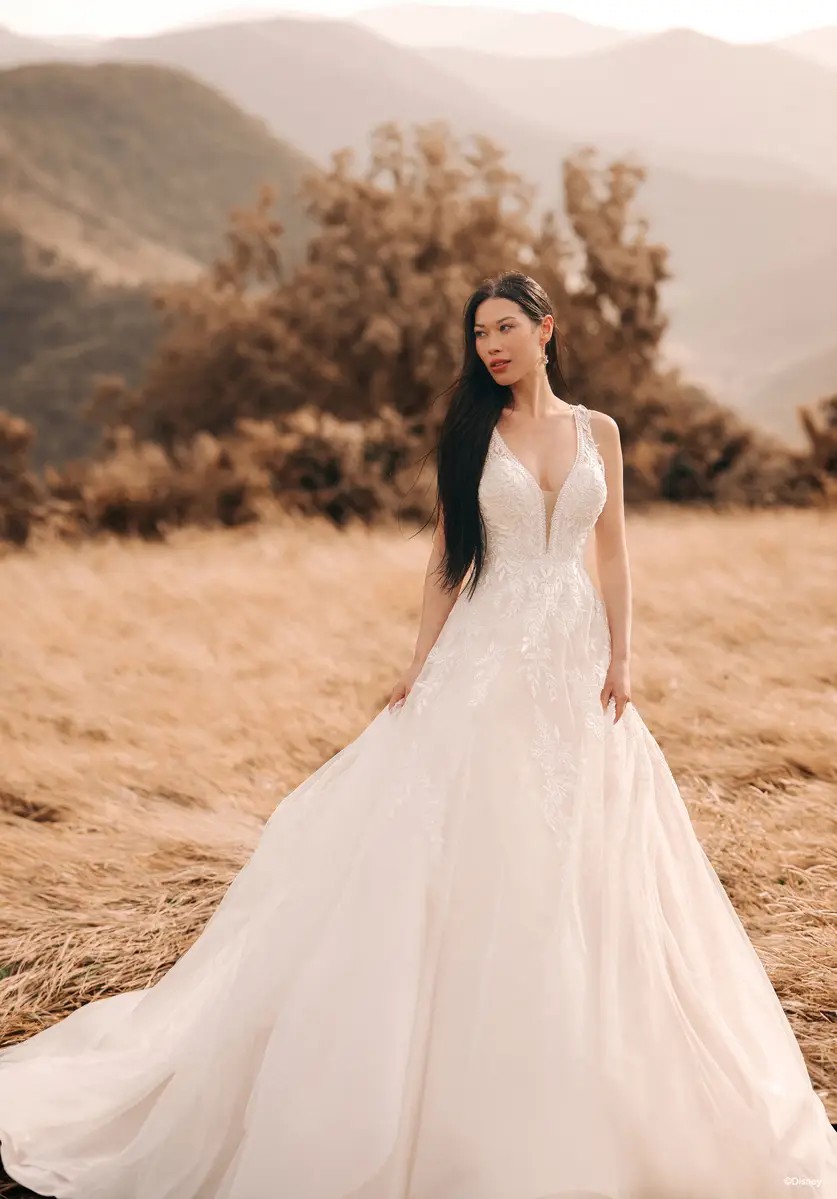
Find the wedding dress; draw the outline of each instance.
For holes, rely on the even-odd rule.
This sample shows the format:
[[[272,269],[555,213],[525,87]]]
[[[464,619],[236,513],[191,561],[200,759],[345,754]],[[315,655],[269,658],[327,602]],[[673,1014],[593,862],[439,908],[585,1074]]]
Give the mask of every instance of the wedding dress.
[[[581,561],[584,546],[605,501],[605,475],[585,407],[575,406],[576,456],[550,511],[538,482],[494,429],[478,489],[487,532],[487,566],[472,597],[462,591],[402,708],[380,710],[360,734],[276,805],[254,850],[196,941],[155,985],[88,1003],[0,1056],[0,1139],[6,1172],[38,1193],[65,1199],[785,1199],[800,1186],[837,1198],[837,1140],[770,979],[699,842],[661,749],[630,702],[618,723],[599,703],[611,646],[604,605]]]

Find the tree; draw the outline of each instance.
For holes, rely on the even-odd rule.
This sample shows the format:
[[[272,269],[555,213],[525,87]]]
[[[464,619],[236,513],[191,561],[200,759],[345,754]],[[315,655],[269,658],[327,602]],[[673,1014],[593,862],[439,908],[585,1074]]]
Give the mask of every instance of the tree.
[[[316,232],[302,261],[289,276],[282,270],[282,224],[271,215],[274,193],[263,189],[253,210],[234,212],[225,252],[201,279],[164,288],[157,297],[167,328],[142,385],[133,391],[107,380],[96,397],[108,424],[128,420],[138,437],[157,441],[169,450],[201,431],[224,438],[243,421],[281,420],[301,411],[321,411],[346,422],[367,422],[391,410],[409,424],[409,434],[430,449],[444,412],[437,402],[452,384],[462,356],[461,314],[465,300],[480,279],[509,268],[533,273],[551,295],[568,362],[561,364],[574,397],[616,418],[623,440],[627,498],[807,503],[824,492],[822,471],[812,461],[753,429],[661,361],[660,342],[667,324],[658,293],[668,275],[668,249],[648,238],[648,221],[633,214],[644,169],[618,161],[599,170],[591,147],[584,147],[563,164],[567,228],[550,212],[534,222],[534,189],[503,164],[504,151],[480,136],[469,151],[456,144],[444,122],[417,126],[412,143],[394,122],[373,131],[370,165],[365,175],[355,173],[352,151],[336,152],[330,169],[305,178],[301,193]]]

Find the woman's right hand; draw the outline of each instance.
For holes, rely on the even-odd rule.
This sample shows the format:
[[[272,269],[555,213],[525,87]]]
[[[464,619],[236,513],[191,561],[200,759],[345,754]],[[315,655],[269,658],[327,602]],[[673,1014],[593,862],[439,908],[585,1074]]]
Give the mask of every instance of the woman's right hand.
[[[399,709],[403,705],[423,667],[423,662],[418,662],[414,660],[406,670],[400,675],[392,689],[388,704],[389,711]]]

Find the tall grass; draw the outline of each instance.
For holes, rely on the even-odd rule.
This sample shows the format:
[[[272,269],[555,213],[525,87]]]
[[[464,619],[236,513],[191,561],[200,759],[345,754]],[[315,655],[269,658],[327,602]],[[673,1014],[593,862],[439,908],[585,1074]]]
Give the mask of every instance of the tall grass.
[[[167,969],[199,933],[230,880],[255,846],[261,825],[284,794],[357,733],[385,701],[397,672],[411,658],[429,540],[392,531],[334,530],[324,519],[282,520],[229,532],[179,531],[168,544],[106,541],[12,553],[0,561],[0,824],[4,856],[0,881],[0,1042],[22,1038],[97,995],[149,984]],[[711,514],[680,509],[628,514],[628,530],[634,585],[633,700],[664,749],[702,839],[774,982],[799,1039],[815,1084],[837,1120],[837,802],[833,730],[837,716],[833,614],[835,516],[811,511]]]

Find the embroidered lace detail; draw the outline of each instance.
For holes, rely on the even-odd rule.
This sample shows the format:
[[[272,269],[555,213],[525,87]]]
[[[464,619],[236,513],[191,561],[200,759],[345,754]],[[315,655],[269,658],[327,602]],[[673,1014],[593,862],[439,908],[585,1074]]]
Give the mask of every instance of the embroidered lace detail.
[[[399,784],[394,797],[391,811],[395,812],[405,804],[412,805],[428,846],[434,857],[438,855],[444,843],[443,826],[444,815],[442,798],[445,793],[445,780],[433,775],[427,765],[427,758],[420,735],[412,735],[401,764],[402,768]]]
[[[565,734],[556,722],[551,722],[540,707],[537,711],[537,731],[533,746],[533,755],[540,768],[542,779],[544,816],[559,843],[565,843],[569,813],[568,809],[579,771],[578,749],[567,741]]]
[[[550,520],[543,490],[495,430],[491,438],[479,487],[479,502],[486,529],[486,562],[473,596],[460,594],[404,706],[404,716],[415,721],[414,742],[409,749],[409,771],[416,771],[416,781],[407,785],[417,802],[432,803],[432,787],[421,787],[421,715],[443,688],[455,688],[464,710],[476,710],[502,695],[529,696],[529,711],[521,710],[521,720],[529,720],[532,728],[531,758],[541,781],[543,816],[560,841],[588,738],[600,744],[613,724],[613,704],[604,712],[599,698],[610,661],[610,638],[604,605],[583,563],[585,546],[607,498],[604,465],[591,430],[589,409],[579,403],[574,408],[577,437],[575,461],[556,497]]]

